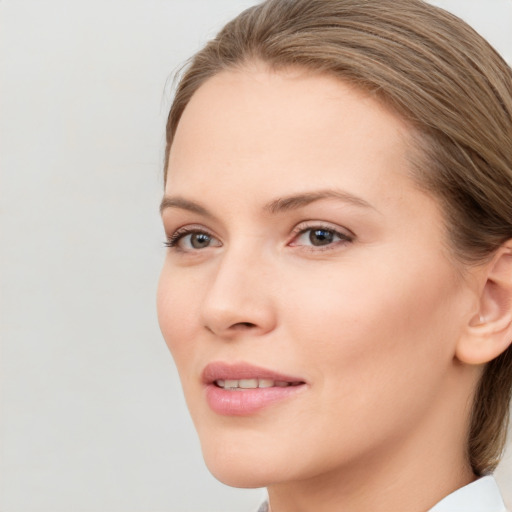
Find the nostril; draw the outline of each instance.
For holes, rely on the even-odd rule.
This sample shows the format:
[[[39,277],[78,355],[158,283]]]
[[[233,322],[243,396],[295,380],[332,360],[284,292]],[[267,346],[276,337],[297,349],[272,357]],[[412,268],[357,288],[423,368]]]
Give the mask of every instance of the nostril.
[[[206,330],[213,334],[218,335],[229,335],[230,332],[233,335],[239,332],[247,331],[251,330],[255,330],[259,327],[257,324],[249,322],[237,322],[228,326],[227,329],[221,328],[217,329],[212,327],[208,325],[205,325]]]
[[[240,322],[233,325],[232,328],[237,329],[246,329],[256,327],[256,325],[252,323],[248,322]]]

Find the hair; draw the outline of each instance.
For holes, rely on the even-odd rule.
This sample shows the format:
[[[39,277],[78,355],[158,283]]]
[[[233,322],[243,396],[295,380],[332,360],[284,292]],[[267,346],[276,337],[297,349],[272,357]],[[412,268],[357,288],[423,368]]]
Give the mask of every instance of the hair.
[[[451,249],[458,260],[467,264],[484,263],[512,234],[512,70],[492,47],[468,25],[454,15],[420,0],[268,0],[244,11],[229,23],[193,57],[179,81],[166,126],[165,178],[173,139],[182,114],[194,93],[209,78],[225,70],[242,68],[249,62],[262,61],[272,70],[298,67],[321,74],[328,74],[367,92],[400,115],[411,127],[419,157],[412,160],[413,175],[419,185],[438,198],[444,211]],[[468,458],[475,474],[480,475],[493,471],[500,460],[505,444],[512,390],[512,347],[487,364],[476,391],[472,409],[467,444]]]

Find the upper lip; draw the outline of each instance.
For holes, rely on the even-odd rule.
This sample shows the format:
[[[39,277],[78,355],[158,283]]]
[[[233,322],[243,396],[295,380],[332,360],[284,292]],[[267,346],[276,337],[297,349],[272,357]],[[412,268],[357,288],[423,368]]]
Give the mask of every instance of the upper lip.
[[[296,383],[304,383],[305,381],[299,377],[284,374],[268,369],[243,362],[241,363],[212,362],[205,367],[202,373],[202,381],[206,384],[211,384],[217,380],[230,380],[253,379],[270,379],[276,381]]]

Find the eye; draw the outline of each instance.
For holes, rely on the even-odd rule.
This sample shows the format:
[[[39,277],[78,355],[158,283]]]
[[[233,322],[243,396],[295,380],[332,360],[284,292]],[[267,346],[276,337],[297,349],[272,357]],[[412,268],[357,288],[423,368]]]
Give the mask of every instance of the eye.
[[[331,227],[321,226],[306,227],[308,228],[299,229],[298,234],[290,245],[295,246],[300,246],[326,248],[330,246],[335,246],[353,241],[354,237],[353,235],[336,230]]]
[[[168,240],[165,244],[168,248],[173,248],[185,251],[194,251],[207,248],[213,246],[217,247],[222,245],[217,239],[207,232],[196,229],[183,228],[176,231]]]

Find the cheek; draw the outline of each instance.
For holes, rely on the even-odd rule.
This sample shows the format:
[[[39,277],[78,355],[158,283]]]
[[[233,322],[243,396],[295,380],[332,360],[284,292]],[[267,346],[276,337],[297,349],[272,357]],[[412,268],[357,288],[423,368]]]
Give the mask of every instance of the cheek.
[[[294,359],[302,362],[312,381],[312,398],[296,423],[301,426],[300,433],[303,445],[317,446],[318,454],[303,453],[304,458],[311,457],[309,465],[336,465],[341,460],[349,461],[365,452],[369,452],[394,440],[402,438],[421,424],[442,393],[453,357],[453,340],[458,336],[452,320],[458,316],[452,304],[457,302],[457,292],[448,268],[419,266],[405,271],[394,264],[384,274],[381,267],[375,271],[356,272],[355,267],[348,272],[329,272],[329,278],[314,276],[291,289],[286,294],[295,300],[281,303],[285,315],[282,319],[289,329],[285,337],[292,341],[288,347]],[[283,421],[282,431],[292,432],[293,426]],[[316,284],[326,283],[320,290]]]
[[[457,314],[455,305],[460,304],[453,274],[446,265],[430,268],[424,264],[409,265],[404,268],[390,261],[372,272],[370,266],[364,266],[366,272],[358,272],[355,268],[330,273],[329,278],[313,279],[310,284],[321,282],[326,285],[312,293],[308,286],[298,287],[289,294],[295,298],[293,307],[288,308],[289,320],[286,324],[293,326],[292,338],[299,340],[303,358],[311,362],[311,370],[322,385],[338,388],[337,395],[359,397],[365,402],[401,386],[420,387],[440,378],[440,373],[446,370],[452,361],[457,332],[453,320]]]
[[[195,288],[183,280],[183,275],[170,271],[165,263],[159,281],[157,293],[157,311],[160,328],[167,345],[171,352],[179,371],[183,365],[189,362],[194,350],[194,333],[197,323],[197,296],[194,292]]]

